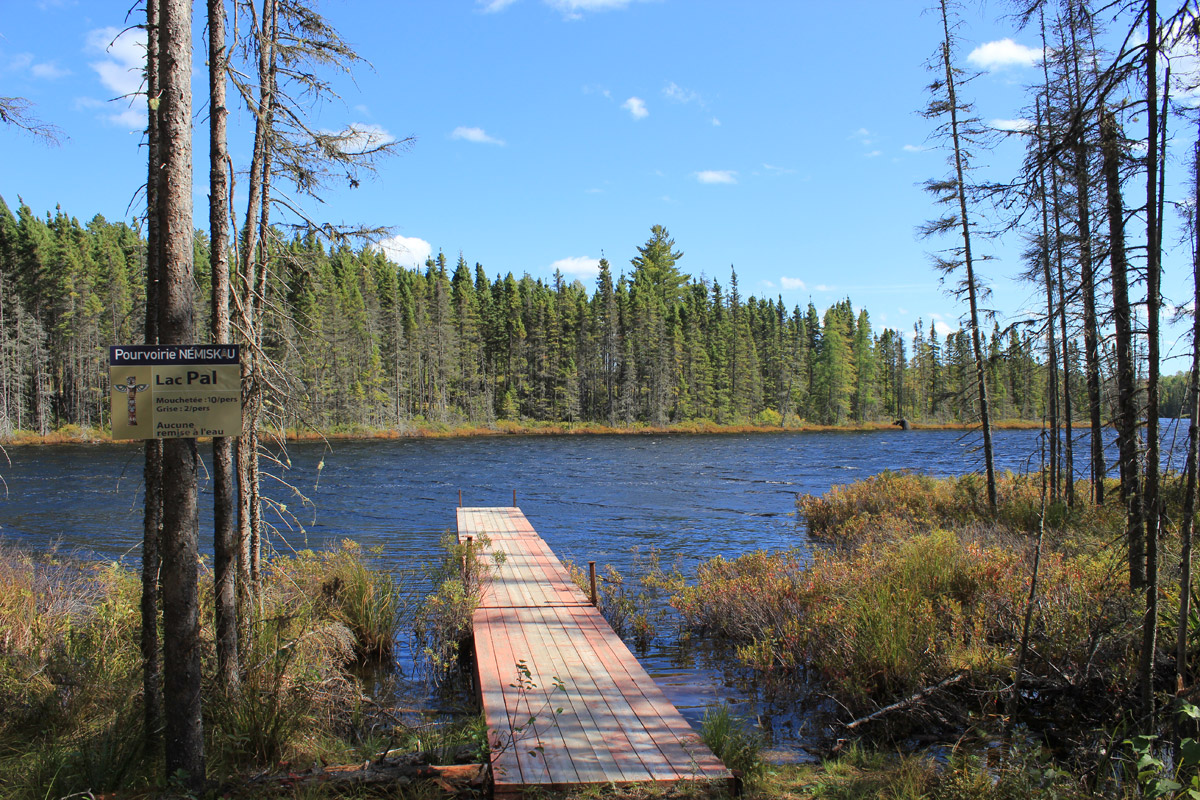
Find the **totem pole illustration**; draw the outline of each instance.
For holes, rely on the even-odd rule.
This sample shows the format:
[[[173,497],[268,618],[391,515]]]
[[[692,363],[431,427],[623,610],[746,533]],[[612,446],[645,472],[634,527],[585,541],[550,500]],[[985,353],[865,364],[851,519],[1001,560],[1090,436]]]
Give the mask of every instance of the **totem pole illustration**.
[[[136,376],[128,376],[126,384],[114,384],[113,389],[128,394],[128,425],[137,427],[136,401],[136,397],[139,392],[145,392],[148,388],[148,384],[136,384]]]

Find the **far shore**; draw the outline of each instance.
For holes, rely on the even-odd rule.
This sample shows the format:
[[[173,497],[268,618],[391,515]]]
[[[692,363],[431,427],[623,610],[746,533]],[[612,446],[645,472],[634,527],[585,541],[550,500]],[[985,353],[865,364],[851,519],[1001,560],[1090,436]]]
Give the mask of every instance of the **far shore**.
[[[779,425],[744,423],[719,424],[709,421],[695,421],[659,426],[637,424],[630,426],[611,426],[594,423],[543,423],[500,421],[490,424],[412,422],[400,428],[377,428],[355,427],[321,431],[306,429],[288,429],[281,437],[289,441],[319,441],[429,439],[507,436],[642,435],[701,435],[824,432],[857,432],[902,431],[896,423],[882,421],[823,425],[800,420]],[[107,444],[122,440],[113,440],[109,430],[68,426],[45,435],[20,430],[0,439],[0,446],[72,444]],[[978,423],[910,421],[909,431],[936,430],[978,430]],[[1006,420],[993,423],[993,428],[1009,430],[1037,430],[1044,426],[1039,420]],[[263,439],[279,440],[281,436],[279,429],[265,429],[260,434]],[[1075,428],[1087,428],[1086,423],[1076,423]]]

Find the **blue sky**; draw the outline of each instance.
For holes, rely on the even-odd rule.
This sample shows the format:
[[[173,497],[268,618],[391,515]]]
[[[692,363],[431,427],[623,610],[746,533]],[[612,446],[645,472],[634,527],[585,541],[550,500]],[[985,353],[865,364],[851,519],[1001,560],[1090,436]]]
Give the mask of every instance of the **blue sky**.
[[[946,174],[946,155],[928,139],[932,124],[920,117],[930,76],[924,65],[939,43],[940,21],[919,2],[871,1],[852,4],[774,0],[422,0],[416,2],[321,0],[317,8],[372,65],[334,82],[343,99],[315,110],[320,125],[334,131],[352,124],[386,138],[414,137],[413,145],[356,188],[336,186],[311,213],[324,221],[389,225],[392,236],[383,243],[399,262],[421,261],[431,252],[482,263],[488,272],[549,277],[556,268],[591,287],[600,255],[624,271],[654,224],[665,225],[683,252],[680,269],[727,283],[733,265],[743,294],[781,296],[785,304],[825,308],[846,296],[870,312],[873,325],[910,330],[919,317],[946,330],[956,327],[963,308],[943,292],[926,254],[946,244],[916,239],[915,228],[935,212],[920,183]],[[41,118],[60,127],[66,140],[52,148],[14,130],[0,130],[0,194],[14,207],[19,194],[38,213],[61,206],[84,221],[97,212],[118,220],[140,213],[145,151],[139,147],[145,104],[111,98],[137,90],[141,52],[136,32],[116,35],[138,17],[125,17],[131,0],[5,0],[0,23],[0,95],[28,97]],[[1035,34],[995,19],[1004,9],[969,5],[961,32],[963,65],[982,72],[967,88],[981,118],[1003,128],[1021,117],[1025,85],[1040,80]],[[1037,304],[1037,288],[1018,282],[1020,241],[982,248],[998,257],[983,266],[1003,326]],[[206,121],[197,113],[197,227],[205,227]],[[977,159],[997,177],[1008,175],[1020,154],[1012,142]],[[235,158],[244,169],[250,125],[242,112],[231,126]],[[196,50],[197,109],[205,86],[202,50]],[[1184,278],[1168,274],[1167,294],[1183,297]]]

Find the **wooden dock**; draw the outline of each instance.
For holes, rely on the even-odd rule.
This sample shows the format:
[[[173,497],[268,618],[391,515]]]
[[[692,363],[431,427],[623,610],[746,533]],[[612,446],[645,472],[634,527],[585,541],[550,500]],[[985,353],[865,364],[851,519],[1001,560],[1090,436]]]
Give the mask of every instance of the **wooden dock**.
[[[503,553],[473,617],[476,676],[493,751],[494,796],[515,798],[527,790],[566,789],[596,784],[617,785],[650,782],[706,781],[732,787],[732,775],[703,743],[584,594],[517,507],[458,508],[459,540],[486,541],[485,552]]]

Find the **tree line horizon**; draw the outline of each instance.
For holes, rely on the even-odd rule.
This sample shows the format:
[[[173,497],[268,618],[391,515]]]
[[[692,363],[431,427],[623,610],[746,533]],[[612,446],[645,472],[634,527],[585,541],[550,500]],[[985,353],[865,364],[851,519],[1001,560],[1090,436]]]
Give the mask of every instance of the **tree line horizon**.
[[[326,244],[313,233],[279,234],[268,290],[264,347],[278,369],[275,423],[290,430],[402,429],[415,423],[488,425],[500,421],[590,423],[621,427],[695,422],[777,425],[802,422],[831,425],[904,419],[935,423],[969,423],[979,416],[966,328],[943,334],[919,320],[908,333],[888,326],[875,333],[865,306],[856,311],[849,296],[820,312],[812,302],[787,308],[780,297],[742,297],[734,267],[726,285],[713,278],[692,278],[678,268],[683,256],[665,228],[655,224],[625,273],[602,259],[592,290],[578,280],[495,274],[461,256],[452,267],[443,251],[427,259],[424,270],[397,265],[373,245]],[[145,296],[144,241],[135,228],[96,216],[84,226],[59,208],[41,218],[22,202],[14,215],[0,196],[0,436],[26,429],[44,435],[64,426],[108,427],[107,346],[140,341]],[[1046,414],[1045,357],[1031,328],[995,326],[986,340],[987,374],[995,419],[1042,420]],[[201,230],[195,240],[196,331],[209,330],[204,298],[211,291],[208,238]],[[1083,404],[1084,377],[1079,373],[1071,386]]]

